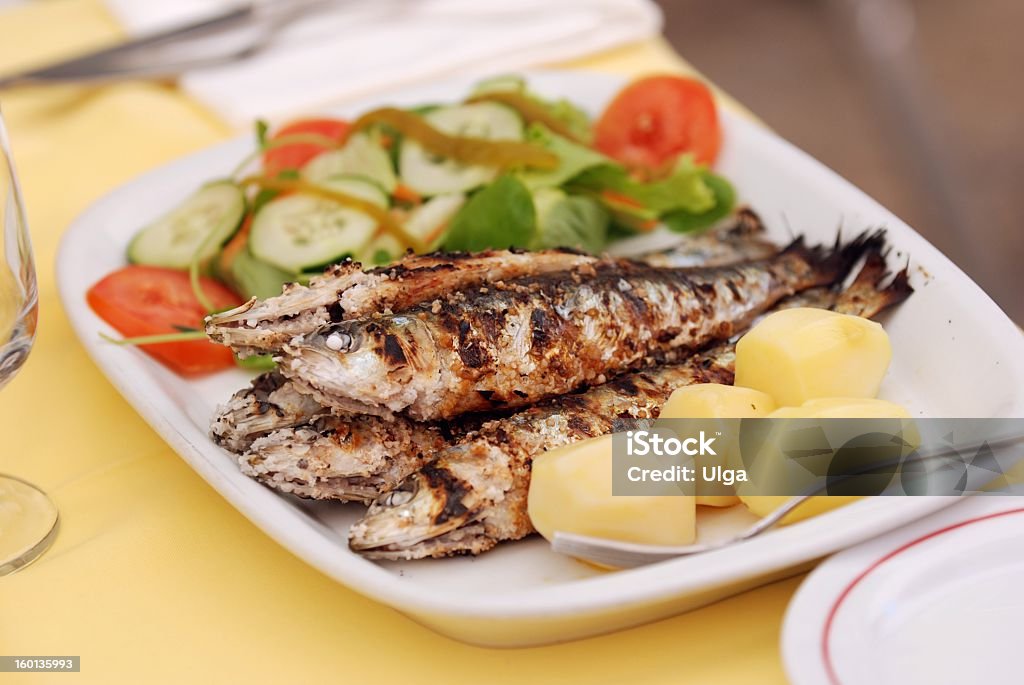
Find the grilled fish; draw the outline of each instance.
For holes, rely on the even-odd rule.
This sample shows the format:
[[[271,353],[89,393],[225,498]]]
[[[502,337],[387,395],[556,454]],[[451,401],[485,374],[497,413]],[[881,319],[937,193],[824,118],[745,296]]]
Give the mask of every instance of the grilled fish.
[[[759,216],[749,208],[740,208],[730,223],[720,229],[686,237],[682,243],[667,250],[646,254],[635,258],[652,266],[663,267],[700,267],[719,266],[769,258],[780,250],[779,246],[766,238],[764,226]]]
[[[570,395],[520,412],[507,419],[487,423],[469,439],[445,451],[436,462],[428,464],[371,505],[366,515],[349,530],[350,547],[373,559],[409,559],[488,550],[502,540],[515,540],[534,532],[525,508],[532,456],[559,446],[610,432],[614,418],[656,418],[658,409],[674,388],[694,383],[708,382],[731,383],[731,348],[694,356],[684,364],[665,366],[650,372],[634,372],[583,393]],[[463,526],[476,524],[476,534],[467,536]]]
[[[330,412],[308,395],[298,392],[290,382],[277,372],[269,372],[256,377],[248,387],[236,392],[226,404],[220,408],[211,425],[210,434],[215,442],[230,451],[240,453],[246,451],[255,440],[276,430],[306,423],[318,415]]]
[[[436,457],[438,452],[452,445],[465,432],[458,426],[419,423],[398,417],[391,421],[371,416],[342,416],[322,415],[303,425],[276,430],[252,442],[250,450],[239,458],[240,469],[245,474],[279,491],[305,498],[368,502],[399,485],[405,478]]]
[[[298,392],[292,383],[275,371],[257,376],[248,387],[238,391],[218,413],[211,424],[211,437],[220,445],[236,455],[241,472],[279,491],[307,498],[368,502],[394,487],[445,448],[490,417],[472,417],[462,421],[428,424],[397,417],[391,420],[370,416],[333,415],[309,396]]]
[[[563,250],[526,253],[514,251],[493,250],[473,255],[451,254],[411,255],[394,264],[364,272],[359,264],[350,260],[330,267],[308,285],[288,284],[281,295],[260,301],[254,298],[237,308],[207,317],[206,332],[213,341],[232,347],[240,356],[278,352],[287,341],[331,323],[386,311],[398,312],[411,306],[485,283],[561,271],[596,262],[598,258]],[[778,251],[778,247],[765,239],[763,225],[757,215],[749,209],[741,209],[731,223],[720,229],[693,237],[681,245],[645,258],[660,266],[719,265],[766,257]]]
[[[308,286],[293,283],[285,286],[281,295],[261,301],[254,298],[237,308],[207,317],[206,332],[213,341],[230,346],[241,356],[278,351],[289,340],[331,323],[385,311],[399,311],[421,302],[432,300],[445,294],[485,282],[561,271],[594,261],[593,257],[560,250],[527,253],[514,251],[493,250],[476,254],[441,254],[410,256],[395,264],[365,272],[359,263],[348,260],[327,269],[323,275],[312,280]]]
[[[368,416],[329,416],[329,410],[315,401],[315,391],[303,388],[275,373],[258,377],[250,387],[236,393],[214,421],[211,432],[218,443],[237,454],[242,472],[277,490],[302,497],[367,502],[398,485],[404,478],[425,464],[426,454],[447,446],[471,428],[482,425],[484,417],[432,424],[413,422],[397,417],[387,422]],[[691,238],[684,244],[651,257],[667,265],[690,266],[732,262],[774,254],[779,249],[764,238],[764,227],[754,213],[745,209],[738,212],[735,221],[720,229]]]
[[[602,260],[570,271],[494,284],[392,314],[335,323],[285,346],[281,371],[317,394],[319,400],[344,410],[375,413],[404,411],[417,420],[449,418],[468,412],[527,405],[593,383],[601,383],[613,374],[650,363],[652,359],[684,356],[714,341],[729,338],[780,299],[809,288],[831,283],[869,248],[880,245],[880,236],[865,236],[832,251],[804,246],[801,239],[773,258],[726,267],[691,269],[658,268],[620,260]]]
[[[734,363],[734,344],[726,343],[679,364],[664,365],[651,370],[631,373],[581,394],[566,396],[487,424],[408,478],[399,487],[375,500],[363,518],[350,527],[350,547],[370,558],[396,560],[482,553],[501,541],[519,539],[533,532],[526,505],[532,459],[545,451],[583,439],[611,432],[613,418],[656,418],[661,406],[676,387],[703,382],[732,383]],[[804,297],[788,304],[803,306],[827,306],[868,317],[905,299],[912,292],[903,272],[886,287],[879,286],[886,267],[877,250],[869,255],[853,286],[841,295],[821,288],[814,290],[814,298]]]

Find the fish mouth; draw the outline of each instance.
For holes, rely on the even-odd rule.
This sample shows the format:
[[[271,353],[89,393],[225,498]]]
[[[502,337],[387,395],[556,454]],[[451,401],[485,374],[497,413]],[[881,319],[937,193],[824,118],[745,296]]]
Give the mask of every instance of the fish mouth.
[[[459,492],[449,493],[443,485],[430,477],[429,467],[407,478],[396,488],[378,497],[360,520],[353,524],[349,532],[349,547],[358,552],[373,550],[392,552],[411,548],[424,541],[433,539],[460,528],[473,519],[475,513],[462,505]]]
[[[301,393],[278,372],[268,372],[255,378],[250,386],[235,393],[226,404],[219,408],[210,426],[211,438],[227,450],[239,454],[247,450],[255,440],[273,431],[303,424],[328,411],[312,398]]]
[[[359,552],[363,558],[380,561],[408,561],[420,559],[468,555],[474,556],[490,550],[498,544],[498,540],[488,535],[485,524],[474,520],[454,530],[424,541],[412,547],[389,546],[363,550]]]

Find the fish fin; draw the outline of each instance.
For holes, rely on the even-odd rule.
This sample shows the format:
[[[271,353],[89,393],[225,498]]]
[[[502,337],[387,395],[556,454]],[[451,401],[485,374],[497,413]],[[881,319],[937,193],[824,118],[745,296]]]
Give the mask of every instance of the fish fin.
[[[915,291],[909,281],[909,267],[905,267],[895,274],[890,282],[882,291],[887,297],[887,301],[886,308],[904,301]]]
[[[727,229],[726,234],[732,237],[741,238],[764,234],[766,230],[765,226],[760,216],[748,206],[744,206],[737,210],[735,218],[734,224]]]
[[[914,292],[909,282],[908,272],[906,268],[896,273],[888,283],[883,285],[888,276],[884,252],[876,249],[872,249],[865,256],[863,265],[852,282],[840,292],[833,306],[833,311],[869,318],[904,301]]]

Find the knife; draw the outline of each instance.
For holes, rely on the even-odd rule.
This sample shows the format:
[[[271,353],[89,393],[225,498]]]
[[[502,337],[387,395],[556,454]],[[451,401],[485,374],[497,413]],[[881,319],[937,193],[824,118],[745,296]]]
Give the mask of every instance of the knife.
[[[258,0],[229,8],[224,11],[191,23],[161,31],[40,68],[0,78],[0,89],[20,85],[66,82],[99,82],[131,78],[166,78],[176,76],[185,71],[244,59],[262,50],[278,30],[308,11],[332,4],[338,0]]]

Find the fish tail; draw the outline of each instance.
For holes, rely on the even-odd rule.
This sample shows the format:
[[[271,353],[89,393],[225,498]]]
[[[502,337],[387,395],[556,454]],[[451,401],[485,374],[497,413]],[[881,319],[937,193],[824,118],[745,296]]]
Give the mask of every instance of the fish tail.
[[[909,284],[909,267],[905,267],[896,273],[888,285],[882,291],[887,297],[890,306],[903,302],[914,292],[914,288]]]
[[[836,284],[846,279],[854,267],[866,257],[876,253],[880,255],[886,246],[884,229],[864,231],[851,240],[844,243],[841,237],[837,237],[835,244],[831,246],[822,245],[808,246],[803,236],[799,236],[783,249],[782,254],[798,256],[813,268],[810,277],[810,285],[819,286]]]
[[[851,283],[840,293],[834,306],[834,311],[870,318],[881,312],[906,300],[914,291],[909,282],[909,273],[906,267],[897,272],[891,279],[886,262],[887,250],[873,245],[864,256],[863,265]]]
[[[837,261],[840,275],[845,278],[862,259],[866,260],[874,255],[881,257],[887,248],[885,229],[869,229],[862,232],[851,241],[845,244],[842,243],[842,237],[838,237],[831,257]]]

